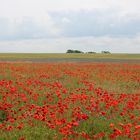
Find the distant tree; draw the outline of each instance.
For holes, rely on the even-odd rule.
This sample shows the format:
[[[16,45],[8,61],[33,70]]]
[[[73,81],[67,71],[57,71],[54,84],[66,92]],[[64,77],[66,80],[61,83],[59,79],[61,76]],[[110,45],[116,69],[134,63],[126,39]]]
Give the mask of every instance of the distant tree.
[[[74,53],[74,51],[69,49],[69,51],[68,49],[66,53]]]
[[[101,51],[101,53],[106,54],[110,54],[110,52],[108,51]]]
[[[91,52],[86,52],[90,54],[95,54],[96,52],[89,51]]]
[[[81,51],[77,50],[73,50],[69,49],[69,51],[68,49],[66,53],[84,53]]]
[[[74,50],[74,53],[83,53],[83,52],[78,50]]]

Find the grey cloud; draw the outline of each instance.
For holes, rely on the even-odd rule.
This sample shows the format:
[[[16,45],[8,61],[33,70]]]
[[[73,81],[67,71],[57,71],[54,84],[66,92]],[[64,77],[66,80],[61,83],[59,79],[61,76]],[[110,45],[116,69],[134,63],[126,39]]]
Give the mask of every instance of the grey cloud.
[[[13,31],[11,23],[11,21],[5,18],[0,18],[0,40],[4,40],[5,38],[9,39],[11,35],[12,36],[13,35]]]
[[[93,10],[94,11],[90,11],[70,12],[56,12],[50,13],[53,19],[60,27],[63,31],[63,35],[68,37],[69,36],[73,37],[84,36],[102,36],[106,35],[115,36],[129,36],[138,35],[136,34],[140,33],[140,17],[131,17],[131,15],[126,16],[122,17],[119,14],[116,10],[101,11],[97,11]],[[66,18],[68,22],[64,22],[63,19]]]
[[[49,28],[49,26],[45,25],[44,27],[43,23],[41,24],[40,25],[41,21],[37,22],[34,18],[30,17],[24,17],[22,18],[18,21],[18,19],[12,19],[14,20],[4,18],[0,18],[0,40],[14,40],[31,39],[36,39],[45,38],[54,37],[51,32]]]
[[[41,38],[46,36],[46,37],[48,36],[48,32],[46,30],[44,33],[45,28],[44,30],[33,20],[35,19],[29,18],[25,18],[19,25],[18,23],[16,28],[15,26],[16,30],[15,28],[16,32],[16,38],[23,39]]]
[[[140,17],[138,16],[126,15],[128,16],[122,16],[115,8],[114,10],[110,9],[111,10],[105,10],[99,11],[95,10],[85,11],[87,10],[73,11],[68,11],[50,12],[48,13],[49,17],[49,19],[46,18],[44,21],[44,17],[36,20],[32,17],[22,17],[21,21],[19,22],[18,23],[16,19],[10,20],[12,19],[0,18],[0,40],[12,40],[33,39],[53,38],[60,37],[81,37],[92,36],[96,37],[103,36],[115,36],[119,37],[123,36],[130,37],[140,34]]]

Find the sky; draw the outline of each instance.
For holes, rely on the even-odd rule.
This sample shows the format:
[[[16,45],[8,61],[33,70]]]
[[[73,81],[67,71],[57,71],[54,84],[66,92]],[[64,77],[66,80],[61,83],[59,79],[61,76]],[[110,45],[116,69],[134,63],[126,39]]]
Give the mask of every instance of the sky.
[[[85,52],[90,51],[100,52],[105,50],[114,53],[140,53],[140,9],[139,11],[140,4],[140,0],[0,0],[0,52],[19,52],[42,53],[62,53],[69,49],[77,49]]]

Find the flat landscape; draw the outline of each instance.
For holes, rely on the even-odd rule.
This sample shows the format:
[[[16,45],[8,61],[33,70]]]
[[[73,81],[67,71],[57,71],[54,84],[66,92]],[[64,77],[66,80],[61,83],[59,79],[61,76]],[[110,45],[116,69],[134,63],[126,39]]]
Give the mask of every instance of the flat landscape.
[[[0,0],[0,140],[140,140],[140,0],[55,0]]]
[[[104,140],[108,140],[112,139],[119,140],[126,140],[130,139],[135,140],[140,140],[140,86],[140,54],[0,54],[0,135],[0,140],[39,140],[91,140],[95,139]]]
[[[114,58],[118,59],[116,58],[121,59],[140,59],[140,54],[136,54],[122,53],[123,54],[119,53],[105,54],[97,53],[93,54],[83,53],[0,53],[0,59],[13,58],[23,59],[24,58]]]
[[[76,61],[74,62],[117,62],[134,63],[140,63],[140,54],[100,54],[102,53],[94,54],[85,54],[79,53],[81,54],[73,53],[75,54],[71,53],[39,53],[34,54],[32,53],[1,53],[0,56],[0,61],[17,61],[40,62],[53,62],[57,61],[61,62],[62,61],[69,62],[73,61],[72,62]]]

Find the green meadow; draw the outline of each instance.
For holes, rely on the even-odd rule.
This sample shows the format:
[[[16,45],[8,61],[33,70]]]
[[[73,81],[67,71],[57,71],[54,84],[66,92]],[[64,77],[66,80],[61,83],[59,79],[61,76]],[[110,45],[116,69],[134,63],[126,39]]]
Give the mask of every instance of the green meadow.
[[[105,54],[98,53],[94,54],[80,53],[0,53],[0,58],[114,58],[118,59],[116,58],[131,59],[140,59],[140,53],[138,54],[133,54],[121,53],[123,54],[119,53]]]

